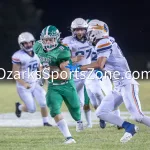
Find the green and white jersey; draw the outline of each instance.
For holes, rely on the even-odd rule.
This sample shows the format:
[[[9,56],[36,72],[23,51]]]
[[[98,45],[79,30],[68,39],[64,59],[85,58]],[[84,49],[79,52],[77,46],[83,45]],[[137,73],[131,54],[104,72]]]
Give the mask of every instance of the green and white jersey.
[[[48,51],[46,51],[44,50],[40,40],[38,41],[34,44],[33,51],[34,49],[34,51],[38,56],[43,67],[55,66],[59,67],[60,64],[65,61],[70,61],[71,63],[71,54],[69,48],[65,46],[60,43],[59,43],[57,47],[52,50]],[[62,80],[55,80],[52,82],[62,82]],[[51,79],[48,80],[51,81]]]

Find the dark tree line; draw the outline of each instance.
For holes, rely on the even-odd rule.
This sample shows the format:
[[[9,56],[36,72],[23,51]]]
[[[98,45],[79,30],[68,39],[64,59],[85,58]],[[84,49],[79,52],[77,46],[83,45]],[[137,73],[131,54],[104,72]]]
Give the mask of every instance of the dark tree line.
[[[15,51],[19,49],[18,43],[17,38],[18,40],[18,35],[22,32],[27,31],[33,33],[35,37],[39,36],[39,33],[41,29],[41,19],[42,11],[36,8],[34,5],[32,0],[1,0],[0,3],[0,44],[1,42],[0,49],[1,53],[0,54],[0,68],[5,68],[6,70],[10,70],[11,68],[11,56]]]

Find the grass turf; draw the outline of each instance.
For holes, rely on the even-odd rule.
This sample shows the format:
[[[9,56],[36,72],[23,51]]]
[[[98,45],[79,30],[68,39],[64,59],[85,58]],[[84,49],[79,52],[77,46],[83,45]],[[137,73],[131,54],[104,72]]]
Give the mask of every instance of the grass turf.
[[[19,149],[28,150],[84,150],[142,150],[150,150],[150,129],[141,124],[135,123],[140,127],[140,131],[132,140],[125,144],[121,144],[119,141],[124,132],[123,130],[118,130],[113,127],[108,127],[104,130],[100,129],[98,125],[96,125],[91,129],[87,129],[80,133],[75,132],[75,127],[70,127],[70,131],[77,142],[76,144],[68,145],[67,146],[63,145],[63,137],[59,130],[55,127],[50,128],[46,127],[30,128],[8,128],[0,127],[0,150],[21,150]],[[13,83],[8,83],[2,82],[4,83],[0,83],[0,102],[1,100],[0,109],[0,113],[14,112],[14,104],[19,98],[16,91],[15,84]],[[150,99],[149,101],[150,95],[150,81],[140,81],[140,91],[139,95],[141,100],[142,107],[144,111],[150,111]],[[67,108],[63,104],[62,111],[67,111]],[[120,110],[126,110],[123,105]]]

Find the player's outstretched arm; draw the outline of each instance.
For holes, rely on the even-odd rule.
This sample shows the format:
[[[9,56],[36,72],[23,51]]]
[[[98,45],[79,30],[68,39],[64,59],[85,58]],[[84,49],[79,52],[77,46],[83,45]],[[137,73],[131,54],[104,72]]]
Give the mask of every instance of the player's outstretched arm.
[[[84,58],[84,56],[74,56],[76,57],[72,57],[71,60],[73,63],[76,62],[78,62]]]
[[[13,72],[12,75],[15,80],[23,86],[28,89],[29,87],[30,89],[30,85],[27,83],[22,79],[21,80],[20,73],[20,66],[21,68],[20,64],[13,64],[12,69]]]
[[[97,61],[87,65],[80,66],[76,65],[77,66],[73,65],[68,64],[70,65],[66,65],[66,68],[68,68],[72,71],[76,71],[74,70],[80,71],[84,71],[91,70],[91,68],[94,69],[98,69],[103,70],[105,64],[107,59],[106,57],[100,57]]]

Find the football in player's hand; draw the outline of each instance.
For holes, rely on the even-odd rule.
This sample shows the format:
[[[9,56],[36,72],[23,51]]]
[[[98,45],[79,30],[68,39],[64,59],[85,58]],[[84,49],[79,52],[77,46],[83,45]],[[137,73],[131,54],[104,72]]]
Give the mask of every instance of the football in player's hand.
[[[52,74],[53,72],[54,75],[58,73],[56,72],[60,73],[61,71],[61,69],[57,66],[52,66],[48,67],[50,68],[50,74]]]

